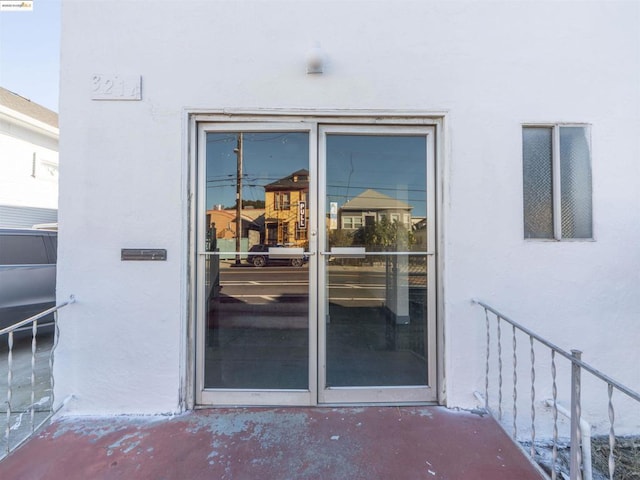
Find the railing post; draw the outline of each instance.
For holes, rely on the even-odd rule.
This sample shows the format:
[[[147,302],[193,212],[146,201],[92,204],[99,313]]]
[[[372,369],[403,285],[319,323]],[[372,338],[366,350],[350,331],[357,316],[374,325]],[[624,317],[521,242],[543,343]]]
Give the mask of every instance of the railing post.
[[[571,433],[570,456],[570,480],[582,480],[582,473],[581,469],[582,465],[581,444],[581,429],[580,425],[581,415],[581,366],[572,361],[571,386]],[[582,352],[578,350],[571,350],[572,357],[580,362]]]
[[[490,356],[490,325],[487,308],[485,309],[486,331],[486,355],[485,362],[486,360],[485,369],[486,367],[485,376],[485,408],[486,412],[489,412],[489,378],[490,368],[489,364]]]
[[[14,344],[13,332],[9,332],[8,337],[8,352],[7,363],[8,367],[7,378],[7,402],[6,419],[7,423],[5,433],[7,443],[6,448],[6,455],[10,452],[11,417],[12,405],[12,392],[13,387],[12,383],[13,375],[13,342]]]

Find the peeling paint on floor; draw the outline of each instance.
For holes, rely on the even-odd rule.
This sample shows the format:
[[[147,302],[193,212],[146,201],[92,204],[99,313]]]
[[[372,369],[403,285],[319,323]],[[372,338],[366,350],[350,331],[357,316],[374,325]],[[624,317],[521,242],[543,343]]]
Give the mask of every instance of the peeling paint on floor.
[[[330,479],[416,479],[423,478],[444,480],[513,479],[526,480],[543,478],[491,418],[483,418],[467,412],[453,412],[440,407],[392,407],[318,408],[252,408],[200,410],[173,417],[67,417],[58,420],[0,464],[0,478],[33,480],[49,478],[82,479],[150,478],[155,479]]]

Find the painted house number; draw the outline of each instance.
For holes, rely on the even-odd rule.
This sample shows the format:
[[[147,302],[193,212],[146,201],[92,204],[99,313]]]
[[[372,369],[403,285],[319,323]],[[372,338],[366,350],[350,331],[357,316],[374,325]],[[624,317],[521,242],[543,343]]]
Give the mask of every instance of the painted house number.
[[[92,77],[92,100],[141,100],[141,76],[137,75],[126,76],[111,74],[94,74]]]

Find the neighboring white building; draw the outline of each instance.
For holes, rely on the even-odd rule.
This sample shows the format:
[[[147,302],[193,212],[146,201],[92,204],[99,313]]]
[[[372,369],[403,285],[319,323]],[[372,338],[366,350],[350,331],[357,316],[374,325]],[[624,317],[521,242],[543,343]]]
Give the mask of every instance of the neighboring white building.
[[[36,224],[57,222],[58,194],[58,140],[59,134],[57,114],[15,93],[0,87],[0,227],[31,227]]]
[[[79,301],[61,312],[61,336],[55,364],[57,401],[74,394],[69,411],[82,414],[174,412],[200,405],[293,405],[429,402],[464,408],[475,407],[474,391],[484,389],[484,314],[470,299],[481,298],[560,346],[584,350],[584,359],[635,389],[640,388],[640,247],[640,3],[626,1],[531,2],[455,1],[284,1],[278,0],[157,2],[64,0],[62,19],[61,120],[64,169],[61,179],[58,296],[61,301],[73,293]],[[205,249],[205,213],[216,204],[232,207],[242,177],[242,198],[262,199],[264,185],[302,167],[310,171],[310,193],[292,230],[310,223],[309,264],[281,275],[279,267],[237,268],[220,260],[220,297],[204,299],[207,259],[219,258]],[[382,250],[368,262],[338,268],[332,258],[365,256],[367,245],[331,251],[339,207],[369,187],[408,205],[431,229],[408,251],[390,248],[401,261],[393,264]],[[394,294],[409,311],[406,325],[385,324],[379,305]],[[155,249],[157,261],[123,261],[124,249]],[[538,398],[549,398],[551,383],[538,380]],[[625,425],[640,432],[639,419]],[[523,356],[521,380],[529,373]]]

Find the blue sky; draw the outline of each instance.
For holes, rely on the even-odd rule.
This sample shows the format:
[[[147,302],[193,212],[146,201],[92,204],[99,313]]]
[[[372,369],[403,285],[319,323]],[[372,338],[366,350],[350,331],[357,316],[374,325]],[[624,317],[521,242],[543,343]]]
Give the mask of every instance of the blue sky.
[[[426,216],[426,140],[424,136],[329,135],[327,141],[326,186],[327,202],[337,202],[339,206],[370,189],[412,205],[414,216]],[[309,169],[309,139],[307,133],[297,132],[244,133],[243,150],[243,200],[264,200],[264,186],[301,169]],[[238,136],[234,133],[209,133],[207,137],[207,209],[219,204],[231,208],[235,203],[237,166],[237,156],[234,152]]]
[[[12,91],[54,111],[58,112],[60,29],[60,0],[34,0],[33,11],[0,11],[0,86]]]

